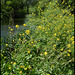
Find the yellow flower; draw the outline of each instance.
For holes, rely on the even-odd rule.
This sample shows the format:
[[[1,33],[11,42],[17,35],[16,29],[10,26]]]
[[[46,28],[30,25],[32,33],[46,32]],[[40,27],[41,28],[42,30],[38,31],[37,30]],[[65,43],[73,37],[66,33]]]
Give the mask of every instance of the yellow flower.
[[[11,67],[8,68],[11,69]]]
[[[29,55],[30,53],[30,51],[28,50]]]
[[[26,34],[30,34],[30,30],[26,30]]]
[[[22,71],[18,72],[21,73],[22,73]]]
[[[26,35],[24,33],[21,35]]]
[[[31,69],[31,66],[27,67],[30,69]]]
[[[56,50],[54,47],[53,50]]]
[[[5,45],[8,46],[8,44]]]
[[[26,25],[27,24],[23,24],[24,28]]]
[[[39,6],[38,8],[40,8]]]
[[[10,30],[13,31],[12,27]]]
[[[63,48],[60,50],[63,51]]]
[[[11,28],[9,27],[8,27],[9,29]]]
[[[56,47],[56,45],[53,45],[53,47]]]
[[[70,56],[69,52],[68,55],[69,56]]]
[[[72,36],[71,40],[74,40],[74,36]]]
[[[44,52],[44,55],[47,55],[47,52]]]
[[[33,13],[32,14],[33,16]]]
[[[37,43],[37,41],[33,41],[36,43]]]
[[[13,63],[12,61],[11,64]]]
[[[66,56],[65,54],[64,56]]]
[[[32,42],[31,42],[32,44],[34,43]]]
[[[10,31],[9,33],[11,33]]]
[[[41,53],[40,55],[42,56],[44,54]]]
[[[53,35],[56,36],[56,33]]]
[[[3,53],[5,52],[4,50]]]
[[[43,26],[43,31],[45,29]]]
[[[20,33],[19,35],[21,35]]]
[[[22,45],[24,42],[25,41],[22,41]]]
[[[67,4],[66,2],[65,4]]]
[[[27,70],[27,68],[24,68],[24,70]]]
[[[23,68],[25,67],[21,65],[20,67]]]
[[[3,56],[3,54],[0,55]]]
[[[70,5],[69,6],[70,8]]]
[[[51,4],[51,3],[52,2],[48,3]]]
[[[37,45],[32,45],[35,47]]]
[[[57,38],[58,41],[61,39]]]
[[[17,28],[19,28],[19,25],[14,26]]]
[[[57,1],[56,2],[57,4]]]
[[[14,43],[14,40],[13,41]]]
[[[38,33],[37,31],[36,33]]]
[[[44,32],[47,34],[49,32]]]
[[[6,59],[6,57],[3,58]]]
[[[43,28],[41,27],[43,26],[38,26],[39,29]]]
[[[12,64],[15,65],[17,63],[15,62]]]
[[[69,33],[69,31],[66,32]]]
[[[21,38],[19,38],[19,41],[21,41]]]
[[[71,43],[74,44],[74,41]]]
[[[67,45],[70,49],[71,45],[70,44]]]
[[[61,15],[60,17],[62,17]]]
[[[67,50],[70,52],[71,52],[71,50]]]
[[[55,66],[52,64],[51,67],[52,68]]]

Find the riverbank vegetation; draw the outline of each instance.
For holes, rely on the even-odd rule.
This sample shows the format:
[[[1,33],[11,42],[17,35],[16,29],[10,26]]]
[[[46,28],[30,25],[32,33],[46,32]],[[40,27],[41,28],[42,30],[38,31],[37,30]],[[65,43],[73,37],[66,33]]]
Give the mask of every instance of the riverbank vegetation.
[[[13,29],[9,27],[10,34],[7,39],[5,44],[4,45],[3,49],[1,51],[1,74],[4,75],[74,75],[74,15],[73,13],[74,9],[73,5],[73,1],[69,0],[67,0],[67,2],[64,0],[62,0],[60,3],[60,0],[41,0],[34,6],[29,8],[29,11],[33,14],[29,14],[28,19],[27,17],[28,21],[24,24],[23,23],[22,29],[19,30],[19,25],[16,25],[15,27],[17,31],[16,30],[16,34],[13,33],[14,29]]]
[[[14,23],[13,19],[14,21],[14,18],[25,18],[26,14],[29,14],[30,13],[29,10],[30,5],[33,6],[39,1],[37,0],[34,1],[34,2],[30,0],[15,0],[17,1],[13,0],[1,0],[1,21],[4,22],[8,22],[6,21],[12,22],[13,21]]]

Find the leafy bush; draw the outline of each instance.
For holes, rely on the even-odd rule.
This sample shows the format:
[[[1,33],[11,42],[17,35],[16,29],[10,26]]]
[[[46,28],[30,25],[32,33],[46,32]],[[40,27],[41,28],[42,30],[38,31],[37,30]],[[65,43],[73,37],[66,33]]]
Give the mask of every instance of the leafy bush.
[[[2,58],[1,65],[1,74],[20,75],[74,75],[74,68],[73,70],[74,64],[74,28],[74,15],[70,13],[71,12],[67,9],[60,9],[57,4],[57,0],[55,0],[53,1],[47,2],[47,4],[45,4],[45,10],[41,12],[41,14],[38,12],[39,15],[37,16],[34,11],[33,13],[28,16],[28,22],[25,23],[27,24],[23,24],[23,26],[21,30],[19,30],[19,25],[16,25],[16,28],[17,30],[15,35],[13,32],[14,29],[13,29],[9,27],[10,33],[9,38],[8,36],[9,41],[6,43],[4,47],[1,51],[1,60]],[[41,11],[41,5],[40,7],[42,1],[40,3],[40,0],[38,4],[39,8],[36,9],[39,11]],[[13,37],[10,36],[12,35]]]

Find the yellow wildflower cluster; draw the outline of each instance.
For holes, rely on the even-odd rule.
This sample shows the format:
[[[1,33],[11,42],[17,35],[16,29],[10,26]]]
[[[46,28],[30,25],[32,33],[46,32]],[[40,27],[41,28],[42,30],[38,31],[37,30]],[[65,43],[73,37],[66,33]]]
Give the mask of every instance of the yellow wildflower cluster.
[[[43,1],[45,0],[42,0],[40,1],[37,7],[38,14],[41,16],[37,18],[33,18],[36,16],[33,17],[34,13],[28,15],[31,16],[32,16],[26,24],[21,25],[26,28],[27,24],[31,27],[28,28],[32,28],[34,26],[31,26],[32,25],[36,25],[35,30],[32,31],[35,32],[31,34],[31,32],[30,30],[23,30],[22,28],[23,32],[22,31],[20,32],[18,37],[17,37],[19,41],[17,42],[19,45],[20,51],[21,53],[21,50],[23,55],[22,55],[18,54],[19,56],[14,56],[16,55],[12,56],[16,58],[16,60],[18,59],[20,60],[21,58],[23,56],[24,56],[24,58],[28,60],[28,61],[24,62],[21,62],[26,65],[24,66],[20,65],[19,68],[19,73],[22,75],[24,75],[21,73],[25,71],[26,75],[29,69],[29,73],[34,69],[31,66],[32,66],[35,68],[35,64],[36,63],[32,62],[37,60],[38,62],[36,62],[37,64],[37,66],[36,67],[40,65],[43,67],[44,71],[43,73],[45,74],[42,75],[50,75],[50,73],[48,72],[46,72],[45,65],[49,66],[45,63],[50,63],[49,69],[53,69],[53,68],[57,70],[59,70],[56,67],[55,63],[59,61],[58,60],[62,62],[56,63],[60,65],[60,67],[65,63],[64,61],[68,62],[70,58],[71,59],[74,55],[73,56],[73,51],[74,45],[73,47],[74,41],[74,36],[73,31],[74,33],[73,26],[73,16],[70,12],[70,11],[66,9],[62,9],[59,7],[57,7],[59,5],[58,2],[58,1],[51,2],[53,1],[47,2],[46,1],[44,2],[46,3],[42,2]],[[27,57],[25,57],[25,55],[28,56],[26,55],[31,55],[34,56],[30,59],[27,59]],[[45,6],[47,10],[42,10],[43,5],[44,3],[44,7]],[[28,62],[31,61],[33,65],[29,66],[27,65],[31,64]],[[11,66],[12,64],[14,65],[17,63],[15,62],[11,62]],[[4,51],[3,51],[1,56],[3,56],[5,58],[3,54],[6,52]],[[43,66],[39,63],[40,61],[41,63],[43,62],[44,65]],[[65,0],[63,0],[62,3],[66,4],[68,3],[65,3]],[[19,28],[19,25],[14,26],[17,28]],[[12,33],[13,29],[9,27]],[[17,40],[15,39],[14,39],[13,43]],[[8,67],[8,69],[10,69],[13,67]],[[41,62],[39,59],[44,61]],[[67,7],[71,7],[70,5]],[[32,35],[30,35],[28,36],[29,33],[30,34]],[[17,50],[19,49],[15,49],[15,51]],[[8,44],[5,45],[8,46]],[[42,6],[39,5],[41,5],[42,3]],[[24,34],[28,34],[27,35],[26,35]],[[56,6],[55,5],[56,2]],[[66,16],[65,14],[66,12]],[[16,53],[12,53],[14,54]],[[36,59],[37,57],[38,59]],[[46,73],[44,73],[45,71]],[[58,75],[60,75],[59,73]],[[20,57],[20,58],[18,58],[19,57]],[[47,60],[49,61],[46,61]]]

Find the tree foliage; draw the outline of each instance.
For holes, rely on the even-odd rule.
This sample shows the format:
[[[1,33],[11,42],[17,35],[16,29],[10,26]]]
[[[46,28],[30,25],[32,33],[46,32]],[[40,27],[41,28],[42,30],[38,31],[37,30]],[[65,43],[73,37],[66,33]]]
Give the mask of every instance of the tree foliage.
[[[7,20],[8,21],[12,15],[14,18],[19,18],[26,17],[24,15],[29,13],[29,6],[32,5],[32,6],[36,4],[37,2],[37,0],[36,1],[34,0],[35,1],[27,0],[1,0],[1,19],[3,20]]]

